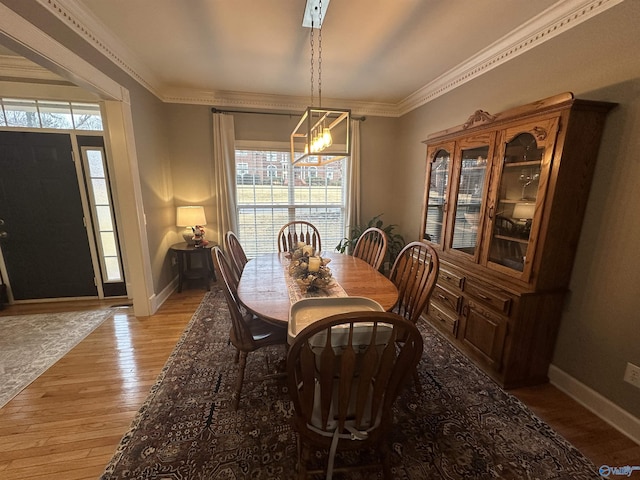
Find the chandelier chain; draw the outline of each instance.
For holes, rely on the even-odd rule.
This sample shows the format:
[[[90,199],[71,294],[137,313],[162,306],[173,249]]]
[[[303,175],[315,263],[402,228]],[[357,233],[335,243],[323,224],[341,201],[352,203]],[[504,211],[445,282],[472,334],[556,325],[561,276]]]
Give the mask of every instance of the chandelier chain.
[[[311,98],[311,104],[313,107],[314,97],[314,25],[313,18],[311,23],[310,44],[311,49],[310,72],[310,76],[311,92],[310,90]]]
[[[321,78],[322,72],[322,0],[319,0],[319,25],[318,40],[318,87],[319,107],[322,108],[322,82]]]

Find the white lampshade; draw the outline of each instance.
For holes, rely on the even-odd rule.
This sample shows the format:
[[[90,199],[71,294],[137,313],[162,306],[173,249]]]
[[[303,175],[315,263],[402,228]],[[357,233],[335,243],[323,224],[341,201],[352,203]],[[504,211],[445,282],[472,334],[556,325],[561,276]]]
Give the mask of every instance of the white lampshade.
[[[177,208],[176,226],[187,227],[201,226],[206,225],[207,222],[203,206],[183,206]]]
[[[184,206],[177,208],[176,221],[176,225],[182,227],[186,227],[182,234],[186,243],[190,245],[195,245],[199,243],[203,240],[202,229],[196,229],[196,227],[201,227],[206,224],[207,221],[205,215],[204,208],[201,206]]]
[[[516,203],[514,209],[512,218],[524,220],[532,219],[534,215],[535,209],[535,203]]]

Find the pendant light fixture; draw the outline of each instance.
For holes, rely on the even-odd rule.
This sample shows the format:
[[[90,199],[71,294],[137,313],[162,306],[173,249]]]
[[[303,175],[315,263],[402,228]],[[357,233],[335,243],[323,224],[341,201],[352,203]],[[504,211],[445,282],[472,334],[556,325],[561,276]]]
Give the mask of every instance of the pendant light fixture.
[[[291,162],[297,166],[321,166],[350,156],[351,133],[350,122],[351,111],[347,109],[334,109],[322,107],[322,35],[323,5],[322,0],[307,0],[303,22],[303,26],[310,26],[311,68],[311,105],[307,108],[291,135]],[[318,106],[314,106],[314,40],[316,28],[318,32],[318,78]],[[324,0],[327,5],[329,0]]]

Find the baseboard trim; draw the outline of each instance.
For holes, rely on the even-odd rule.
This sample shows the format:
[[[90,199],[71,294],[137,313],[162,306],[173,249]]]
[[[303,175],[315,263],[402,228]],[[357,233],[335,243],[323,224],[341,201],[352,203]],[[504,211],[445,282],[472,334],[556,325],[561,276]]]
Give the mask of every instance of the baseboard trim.
[[[552,364],[549,369],[549,375],[550,383],[562,391],[616,429],[640,445],[640,419],[634,416],[628,412],[557,367]]]
[[[170,296],[173,292],[177,290],[178,280],[177,275],[161,292],[153,296],[150,300],[150,305],[152,314],[154,314],[160,307]]]

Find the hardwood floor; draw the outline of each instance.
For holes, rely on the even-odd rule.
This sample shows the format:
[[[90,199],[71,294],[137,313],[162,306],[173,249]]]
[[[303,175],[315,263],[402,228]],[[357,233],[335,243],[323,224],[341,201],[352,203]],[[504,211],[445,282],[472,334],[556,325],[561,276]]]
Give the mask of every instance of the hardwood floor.
[[[0,476],[3,480],[46,479],[96,479],[100,476],[173,349],[183,330],[201,301],[204,291],[195,289],[173,294],[155,316],[136,318],[131,308],[114,308],[114,316],[107,320],[78,345],[0,410]],[[12,315],[52,310],[68,311],[92,308],[104,308],[105,302],[65,302],[56,304],[35,304],[6,307],[0,315]]]
[[[97,479],[110,459],[152,385],[202,298],[204,291],[196,288],[173,294],[153,317],[136,318],[130,308],[114,308],[114,314],[76,347],[0,410],[0,477],[4,480],[26,479],[53,480]],[[612,466],[640,465],[640,447],[551,385],[544,385],[511,391],[540,417],[585,454],[598,466],[605,464]],[[36,304],[6,307],[0,315],[12,315],[50,311],[67,311],[83,309],[102,308],[112,302],[66,302],[55,304]]]

